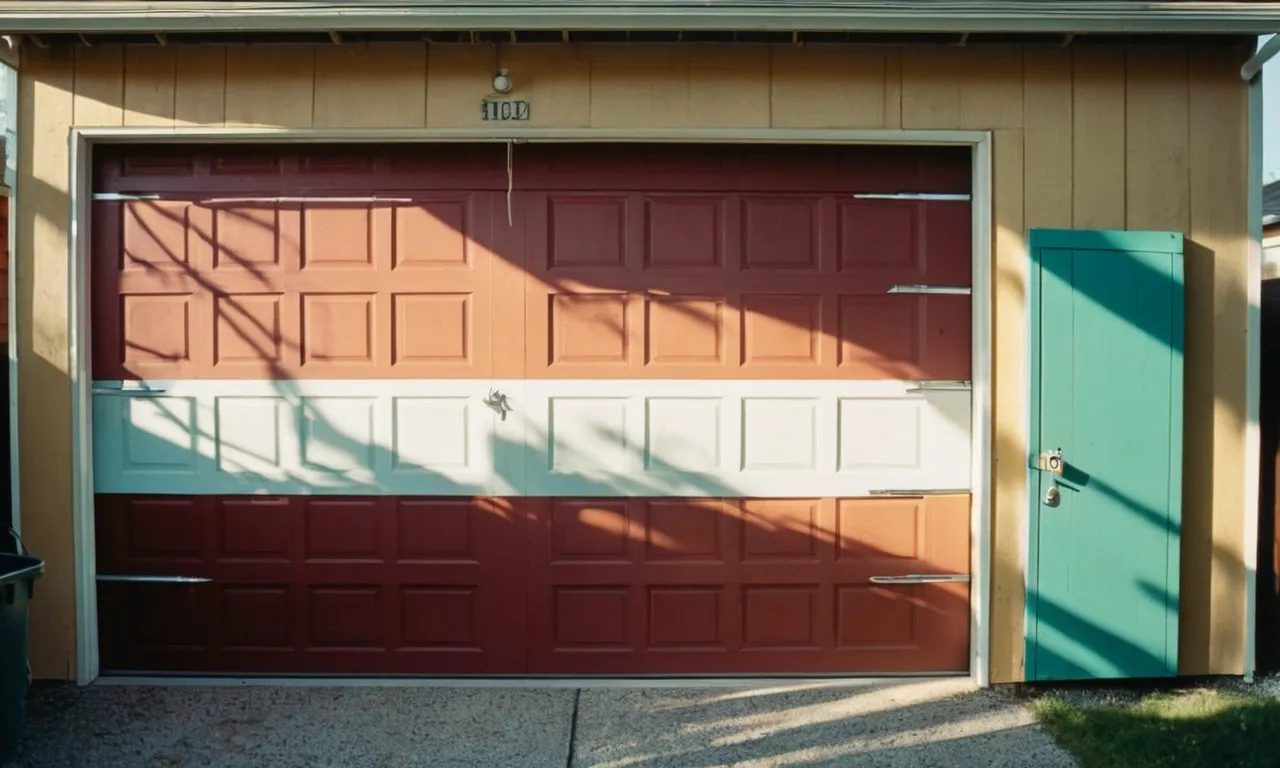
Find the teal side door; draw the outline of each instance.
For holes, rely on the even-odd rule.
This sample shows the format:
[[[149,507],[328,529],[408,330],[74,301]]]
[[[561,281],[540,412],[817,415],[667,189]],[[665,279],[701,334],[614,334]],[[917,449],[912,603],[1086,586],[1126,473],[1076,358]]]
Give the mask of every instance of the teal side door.
[[[1030,238],[1032,257],[1028,583],[1026,626],[1026,677],[1027,681],[1166,677],[1177,673],[1182,454],[1184,311],[1182,236],[1172,233],[1033,230]],[[1060,448],[1062,472],[1054,473],[1049,455]]]

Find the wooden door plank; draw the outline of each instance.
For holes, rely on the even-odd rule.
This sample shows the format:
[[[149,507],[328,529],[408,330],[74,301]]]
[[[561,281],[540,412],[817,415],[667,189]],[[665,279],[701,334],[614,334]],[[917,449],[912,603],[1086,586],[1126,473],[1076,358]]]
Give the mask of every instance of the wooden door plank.
[[[1194,318],[1214,318],[1214,322],[1188,323],[1188,445],[1214,445],[1214,461],[1188,465],[1188,512],[1197,512],[1197,519],[1186,523],[1201,535],[1184,579],[1194,606],[1205,609],[1187,617],[1201,646],[1189,650],[1188,661],[1199,674],[1240,674],[1244,671],[1245,579],[1243,548],[1244,515],[1258,514],[1246,507],[1241,473],[1246,461],[1243,434],[1246,410],[1245,395],[1249,290],[1247,197],[1248,181],[1248,88],[1236,75],[1245,55],[1238,46],[1200,47],[1191,51],[1189,92],[1190,236],[1189,256],[1200,261],[1187,285],[1189,310]]]
[[[1124,71],[1125,50],[1118,47],[1087,46],[1073,48],[1072,175],[1072,211],[1074,226],[1079,229],[1123,229],[1125,225],[1126,181],[1125,81],[1119,74]]]
[[[886,124],[886,55],[882,52],[870,52],[833,47],[778,45],[772,48],[772,125],[778,128],[883,128]]]
[[[765,47],[695,46],[689,51],[689,103],[691,123],[703,127],[768,127],[770,123],[770,70],[769,49]]]
[[[227,47],[222,45],[209,46],[180,46],[176,48],[175,124],[189,126],[219,126],[225,123],[226,75]]]
[[[1026,224],[1028,228],[1071,228],[1073,219],[1073,162],[1072,153],[1073,120],[1071,56],[1069,50],[1055,49],[1030,49],[1026,50],[1024,93],[1026,132],[1025,164]]]
[[[1188,130],[1187,49],[1179,46],[1133,46],[1128,49],[1126,73],[1126,229],[1186,232],[1190,221],[1189,204],[1190,188]]]
[[[395,43],[371,47],[351,45],[320,46],[316,49],[314,126],[338,128],[419,128],[425,125],[427,56],[425,43]]]
[[[74,124],[83,127],[110,127],[123,125],[123,92],[124,88],[123,51],[121,46],[112,44],[90,47],[81,46],[74,49],[75,61],[75,83]]]
[[[1024,588],[1021,555],[1026,499],[1025,397],[1021,385],[1027,364],[1026,317],[1026,246],[1024,238],[1023,135],[1021,130],[1002,130],[994,133],[994,215],[995,219],[993,289],[993,415],[994,429],[993,496],[992,550],[991,677],[993,682],[1022,681]]]
[[[176,87],[176,67],[177,49],[165,46],[129,46],[125,51],[124,76],[124,124],[134,126],[172,127],[174,123]]]
[[[315,45],[279,46],[243,45],[228,48],[226,67],[226,122],[228,126],[261,127],[311,127],[313,119],[315,66]]]

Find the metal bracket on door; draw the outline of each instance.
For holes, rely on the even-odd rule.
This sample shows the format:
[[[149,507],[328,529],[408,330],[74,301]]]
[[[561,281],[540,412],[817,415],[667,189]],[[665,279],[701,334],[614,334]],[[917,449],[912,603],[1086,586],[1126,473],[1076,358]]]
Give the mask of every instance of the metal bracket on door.
[[[888,289],[887,293],[896,294],[971,295],[972,290],[970,286],[925,285],[921,284],[895,284]]]
[[[97,395],[124,396],[135,397],[153,397],[162,395],[168,392],[168,387],[131,387],[127,388],[117,387],[93,387],[90,394]]]
[[[968,391],[972,388],[970,380],[915,380],[906,388],[906,392],[941,391]]]
[[[970,489],[874,489],[869,491],[869,495],[874,496],[883,496],[914,497],[936,495],[953,495],[966,494],[970,493]]]
[[[507,396],[496,389],[490,389],[488,395],[484,398],[483,403],[498,413],[501,419],[505,421],[506,415],[511,408],[507,401]]]
[[[172,584],[185,584],[208,583],[213,581],[209,578],[185,576],[124,575],[115,574],[98,574],[95,579],[100,582]]]
[[[876,584],[920,584],[943,583],[967,583],[971,580],[968,574],[910,574],[902,576],[876,576],[870,577],[869,582]]]

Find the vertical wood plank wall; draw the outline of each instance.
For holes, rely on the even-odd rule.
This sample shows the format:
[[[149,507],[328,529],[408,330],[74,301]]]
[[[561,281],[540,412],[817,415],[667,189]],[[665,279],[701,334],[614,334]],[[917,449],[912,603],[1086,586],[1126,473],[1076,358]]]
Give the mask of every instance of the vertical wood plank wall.
[[[365,46],[217,46],[123,49],[111,46],[25,51],[21,72],[20,195],[17,250],[23,521],[28,544],[49,562],[32,615],[32,665],[39,678],[74,675],[74,604],[67,306],[68,130],[70,126],[468,127],[481,125],[478,106],[496,65],[510,69],[517,97],[532,101],[532,127],[707,127],[991,129],[994,136],[994,393],[992,678],[998,682],[1022,679],[1023,539],[1025,532],[1026,230],[1033,227],[1173,229],[1189,236],[1183,604],[1181,673],[1240,673],[1243,663],[1244,572],[1241,555],[1243,508],[1246,286],[1247,92],[1236,72],[1245,54],[1241,47],[1095,47],[898,48],[549,45],[488,47],[401,44]]]

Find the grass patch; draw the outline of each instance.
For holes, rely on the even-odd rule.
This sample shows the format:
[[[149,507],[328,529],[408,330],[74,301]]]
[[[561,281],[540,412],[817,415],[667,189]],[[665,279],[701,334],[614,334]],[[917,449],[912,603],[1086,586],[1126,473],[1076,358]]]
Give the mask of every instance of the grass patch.
[[[1260,696],[1204,690],[1150,694],[1133,704],[1089,707],[1076,704],[1055,693],[1033,702],[1032,710],[1061,745],[1074,754],[1084,768],[1194,768],[1273,768],[1280,765],[1280,701]]]

